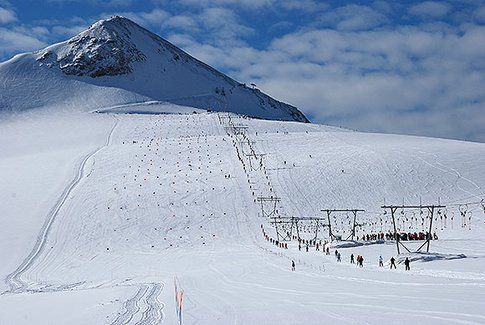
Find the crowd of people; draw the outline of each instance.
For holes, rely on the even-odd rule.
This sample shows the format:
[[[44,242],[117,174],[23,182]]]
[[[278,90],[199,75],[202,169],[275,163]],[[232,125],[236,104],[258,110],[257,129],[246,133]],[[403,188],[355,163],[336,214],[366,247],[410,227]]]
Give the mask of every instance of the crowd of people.
[[[322,250],[326,255],[330,255],[330,248],[327,242],[323,242],[323,244],[321,240],[310,240],[294,237],[295,240],[298,240],[298,248],[300,252],[303,248],[307,252],[309,251],[309,247],[314,247],[318,251]],[[288,244],[274,239],[267,234],[265,230],[263,225],[261,223],[261,228],[262,234],[265,240],[278,247],[284,249],[288,249]],[[364,267],[364,258],[361,254],[356,256],[351,252],[350,259],[350,264],[354,264],[359,267]],[[380,233],[378,234],[370,234],[362,237],[362,240],[374,240],[381,239],[383,235],[385,237],[389,234]],[[389,261],[389,269],[397,269],[396,264],[396,259],[392,256]],[[336,249],[334,253],[336,260],[338,263],[342,262],[342,257],[341,252]],[[410,261],[408,257],[404,261],[405,271],[410,270]],[[378,263],[379,267],[384,267],[384,260],[381,254],[378,259]],[[294,259],[291,262],[291,267],[292,271],[296,271],[296,265]]]
[[[350,264],[354,264],[359,267],[364,267],[364,258],[361,254],[356,256],[351,252],[350,259]],[[392,256],[389,261],[389,269],[397,269],[396,263],[396,259]],[[336,260],[338,263],[342,262],[342,256],[341,252],[336,249],[334,253]],[[407,256],[404,261],[405,270],[407,271],[410,270],[410,261]],[[379,255],[378,262],[379,267],[384,267],[384,260],[382,256],[383,255]],[[321,250],[323,250],[327,254],[325,255],[330,255],[330,250],[328,246]],[[301,249],[301,243],[305,243],[306,247],[306,251],[308,251],[308,243],[302,240],[299,244],[300,251]],[[295,263],[292,259],[292,271],[295,271]]]
[[[355,264],[359,267],[363,267],[364,265],[364,258],[361,254],[356,256],[352,253],[351,252],[350,259],[350,264]],[[397,269],[396,264],[396,259],[392,256],[389,261],[390,269]],[[342,260],[342,256],[340,252],[336,249],[334,253],[335,255],[336,260],[339,264]],[[405,270],[407,271],[410,270],[410,261],[408,257],[406,257],[404,261]],[[378,262],[379,267],[384,267],[384,261],[382,255],[379,255]],[[292,259],[292,270],[295,271],[295,263]],[[329,247],[326,247],[325,251],[327,256],[328,254],[329,256]]]
[[[388,240],[396,240],[398,235],[400,240],[404,241],[421,240],[438,240],[438,237],[436,233],[431,234],[430,232],[401,232],[395,233],[390,231],[386,233],[382,232],[375,233],[365,234],[356,237],[357,241],[360,240],[365,241]]]

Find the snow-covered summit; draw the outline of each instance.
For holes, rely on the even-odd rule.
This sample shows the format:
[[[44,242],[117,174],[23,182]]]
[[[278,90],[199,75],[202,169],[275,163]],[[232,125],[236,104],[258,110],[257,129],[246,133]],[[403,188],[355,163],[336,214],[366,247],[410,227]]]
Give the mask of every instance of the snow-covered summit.
[[[35,53],[18,55],[10,60],[0,64],[0,110],[15,110],[32,108],[42,106],[70,106],[87,110],[106,106],[153,100],[162,101],[199,108],[233,112],[260,118],[308,122],[305,116],[295,107],[278,101],[256,89],[249,88],[196,59],[167,41],[143,28],[127,18],[115,16],[114,17],[96,22],[86,30],[68,40],[48,47]]]
[[[98,21],[87,30],[81,33],[59,46],[51,48],[41,51],[41,55],[37,60],[40,62],[58,63],[60,68],[65,74],[70,75],[97,77],[110,75],[111,76],[125,74],[132,72],[132,63],[145,60],[146,56],[139,50],[131,39],[132,30],[138,27],[128,19],[117,16],[110,19]]]

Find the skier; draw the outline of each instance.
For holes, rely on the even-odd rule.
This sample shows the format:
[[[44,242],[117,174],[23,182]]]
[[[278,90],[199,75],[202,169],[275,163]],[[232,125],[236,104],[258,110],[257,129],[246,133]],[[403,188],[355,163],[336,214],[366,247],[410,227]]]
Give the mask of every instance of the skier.
[[[355,264],[354,255],[355,254],[351,254],[350,258],[350,262],[351,264]]]
[[[292,262],[292,271],[295,271],[295,263],[293,259]]]
[[[405,266],[405,269],[406,271],[410,270],[410,261],[407,256],[404,262]]]
[[[301,251],[301,244],[299,242],[298,247],[299,251]]]
[[[395,258],[393,257],[391,257],[390,262],[390,268],[391,270],[394,266],[394,269],[396,269]]]
[[[360,256],[360,263],[359,261],[360,267],[363,267],[363,264],[364,260],[363,256]]]
[[[381,255],[379,257],[379,267],[383,267],[384,266],[383,263],[383,259]]]
[[[337,253],[337,262],[341,262],[341,254],[339,253]]]
[[[335,256],[337,256],[338,252],[338,250],[335,250]]]
[[[330,255],[330,252],[328,246],[326,249],[326,255]]]
[[[306,252],[310,251],[309,250],[309,246],[307,242],[306,247]]]

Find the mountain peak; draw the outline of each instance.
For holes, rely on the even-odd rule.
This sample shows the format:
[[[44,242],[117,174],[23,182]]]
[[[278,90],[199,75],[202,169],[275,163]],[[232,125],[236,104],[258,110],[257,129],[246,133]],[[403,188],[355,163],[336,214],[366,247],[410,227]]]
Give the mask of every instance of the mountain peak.
[[[240,83],[193,57],[169,42],[122,16],[114,16],[107,19],[98,21],[82,32],[68,40],[48,47],[36,53],[24,56],[22,60],[34,60],[32,70],[25,71],[26,75],[34,73],[62,79],[71,81],[90,91],[112,92],[116,88],[131,98],[141,96],[145,100],[164,101],[191,107],[223,111],[230,111],[256,117],[275,119],[284,119],[308,122],[304,115],[294,107],[280,102],[264,94],[257,89],[248,87],[244,84]],[[12,73],[19,74],[13,65],[21,63],[17,59],[3,69],[12,68]],[[110,102],[124,104],[123,100],[110,96]],[[53,102],[46,96],[37,102]],[[94,98],[90,107],[101,105]],[[19,105],[17,99],[8,106]],[[89,91],[85,89],[83,96]],[[36,84],[32,87],[42,87]]]
[[[131,39],[133,32],[136,28],[143,29],[130,20],[120,16],[115,16],[108,19],[96,22],[91,27],[70,39],[66,42],[62,43],[55,49],[47,48],[37,60],[44,63],[52,63],[57,62],[61,70],[67,75],[98,77],[103,76],[114,76],[133,72],[132,63],[145,60],[146,56],[138,49]],[[59,46],[63,47],[59,50]]]
[[[131,20],[125,17],[119,15],[115,15],[109,18],[100,20],[92,24],[87,30],[109,30],[115,32],[121,29],[135,28],[137,27],[141,29],[142,27],[137,24]]]

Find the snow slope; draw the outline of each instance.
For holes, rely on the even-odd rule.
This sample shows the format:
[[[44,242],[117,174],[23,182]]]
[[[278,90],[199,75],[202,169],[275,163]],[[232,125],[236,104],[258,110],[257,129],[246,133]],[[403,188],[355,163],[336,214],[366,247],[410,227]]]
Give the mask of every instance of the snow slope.
[[[174,276],[184,291],[184,324],[234,324],[409,323],[464,323],[479,324],[485,322],[485,270],[484,218],[479,206],[469,206],[473,211],[471,229],[460,227],[459,216],[446,228],[436,227],[440,240],[432,242],[432,252],[467,255],[464,259],[413,262],[410,272],[376,267],[379,254],[387,260],[396,253],[393,242],[341,249],[344,262],[340,263],[313,248],[309,252],[299,251],[295,242],[289,242],[289,249],[281,249],[264,240],[260,226],[272,237],[276,235],[268,220],[260,217],[260,206],[253,200],[258,196],[281,196],[280,215],[316,216],[325,208],[361,208],[367,210],[362,220],[374,220],[383,202],[413,204],[440,201],[449,205],[449,211],[456,210],[454,203],[479,200],[485,193],[485,144],[426,138],[353,132],[325,126],[291,122],[255,120],[231,114],[193,112],[191,108],[153,102],[149,104],[100,109],[100,113],[53,113],[40,110],[1,120],[0,150],[0,177],[9,184],[0,188],[3,212],[0,218],[0,276],[4,281],[0,298],[0,324],[101,324],[172,324],[177,322],[174,299]],[[232,134],[235,126],[244,127],[254,151],[264,154],[264,169],[250,167],[247,142]],[[365,255],[365,268],[357,268],[347,262],[351,253]],[[290,261],[296,261],[297,271],[291,272]]]
[[[198,108],[233,112],[266,119],[291,120],[307,122],[305,116],[293,106],[275,100],[256,89],[252,89],[241,84],[192,57],[167,41],[148,31],[126,18],[116,16],[109,19],[99,21],[83,32],[67,41],[50,46],[35,53],[18,55],[10,60],[0,64],[0,111],[16,111],[46,106],[91,110],[102,107],[154,100],[167,102]]]

